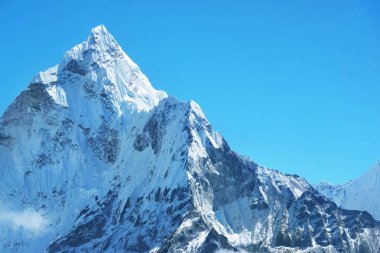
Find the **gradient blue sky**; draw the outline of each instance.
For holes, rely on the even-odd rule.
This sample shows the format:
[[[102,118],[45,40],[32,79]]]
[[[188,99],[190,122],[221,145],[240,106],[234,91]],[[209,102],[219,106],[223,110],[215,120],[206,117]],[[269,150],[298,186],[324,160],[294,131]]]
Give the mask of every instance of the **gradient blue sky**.
[[[24,1],[0,0],[1,51],[0,72],[0,112],[2,113],[36,73],[60,62],[64,52],[87,38],[91,28],[99,24],[104,24],[131,58],[138,64],[156,88],[162,89],[182,100],[192,99],[199,103],[212,124],[229,142],[233,149],[264,165],[285,172],[298,174],[313,183],[324,179],[338,184],[357,177],[372,166],[380,157],[380,2],[375,0],[302,0],[276,1],[272,0],[186,1]]]

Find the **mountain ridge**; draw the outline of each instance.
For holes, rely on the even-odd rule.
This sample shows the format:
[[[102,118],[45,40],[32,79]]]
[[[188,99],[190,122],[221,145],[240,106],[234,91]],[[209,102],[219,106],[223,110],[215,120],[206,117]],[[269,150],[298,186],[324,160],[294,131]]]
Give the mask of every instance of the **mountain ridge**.
[[[0,210],[0,245],[3,252],[102,252],[211,252],[219,250],[274,252],[377,252],[380,246],[379,238],[380,224],[366,213],[341,209],[321,195],[303,179],[265,168],[234,152],[223,137],[213,129],[199,106],[194,101],[182,102],[164,92],[155,90],[146,77],[124,52],[103,25],[94,28],[87,40],[68,51],[59,65],[39,74],[6,111],[0,121],[0,201],[7,204],[7,210]],[[35,217],[36,227],[27,227],[17,219],[26,213],[27,217]]]
[[[348,181],[347,183],[335,185],[328,183],[321,183],[313,186],[323,194],[329,199],[335,202],[340,206],[347,209],[353,209],[357,210],[366,211],[376,218],[378,221],[380,218],[380,205],[377,200],[380,198],[380,162],[378,161],[373,167],[357,179]]]

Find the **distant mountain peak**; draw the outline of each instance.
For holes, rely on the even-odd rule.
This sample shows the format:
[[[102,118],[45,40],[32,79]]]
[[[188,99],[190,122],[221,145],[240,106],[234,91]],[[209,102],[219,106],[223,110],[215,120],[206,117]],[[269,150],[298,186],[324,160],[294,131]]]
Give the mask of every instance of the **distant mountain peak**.
[[[379,220],[380,218],[380,204],[378,200],[380,196],[380,165],[378,161],[374,166],[360,177],[356,179],[347,182],[343,184],[334,185],[334,184],[323,182],[313,186],[329,199],[337,203],[341,207],[349,209],[366,211],[372,215]]]

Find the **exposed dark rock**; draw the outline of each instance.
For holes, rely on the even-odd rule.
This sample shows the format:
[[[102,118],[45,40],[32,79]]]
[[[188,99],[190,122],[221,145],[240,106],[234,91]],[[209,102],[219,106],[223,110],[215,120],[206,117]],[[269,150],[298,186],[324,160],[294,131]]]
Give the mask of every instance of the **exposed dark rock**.
[[[203,244],[199,250],[200,253],[204,253],[215,252],[218,250],[225,250],[231,252],[238,252],[238,249],[237,249],[231,245],[226,237],[217,233],[214,229],[211,229],[211,230],[208,234]]]
[[[136,138],[133,145],[136,150],[141,151],[145,150],[149,145],[149,139],[143,134],[138,134]]]
[[[144,132],[148,132],[150,138],[150,142],[154,151],[155,155],[156,154],[158,153],[160,148],[161,148],[161,141],[162,134],[161,130],[160,123],[156,117],[151,117],[151,118],[148,122],[144,128]]]
[[[116,160],[120,151],[120,141],[118,136],[118,132],[114,129],[109,128],[106,124],[102,124],[95,135],[87,139],[87,143],[91,148],[94,154],[99,158],[105,161],[113,164]]]
[[[84,68],[82,63],[77,60],[72,59],[74,60],[69,61],[65,67],[64,70],[66,71],[70,71],[70,72],[78,74],[84,76],[86,75],[86,70]]]
[[[13,143],[15,138],[9,135],[6,135],[0,132],[0,145],[7,146],[7,147],[11,147]]]
[[[54,164],[54,162],[51,157],[43,153],[41,154],[39,154],[35,160],[34,159],[33,164],[39,168],[41,168],[45,166],[50,164]]]
[[[85,244],[91,241],[104,235],[104,228],[106,224],[106,220],[104,216],[100,214],[94,216],[90,221],[84,224],[79,225],[71,232],[67,236],[52,243],[47,250],[47,252],[66,252],[65,249],[68,248],[74,248]]]

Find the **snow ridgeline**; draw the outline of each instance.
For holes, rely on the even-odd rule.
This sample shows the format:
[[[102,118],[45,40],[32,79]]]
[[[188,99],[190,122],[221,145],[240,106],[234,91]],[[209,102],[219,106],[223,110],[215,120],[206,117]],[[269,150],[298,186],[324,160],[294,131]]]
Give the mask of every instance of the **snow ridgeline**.
[[[359,178],[355,180],[352,180],[344,184],[340,185],[333,185],[329,183],[321,183],[314,186],[317,190],[323,194],[329,199],[333,201],[343,208],[353,210],[357,210],[366,211],[374,217],[375,219],[380,220],[380,164],[378,161],[375,166]]]

